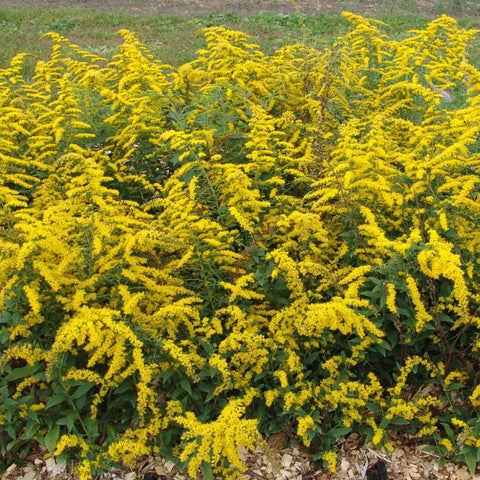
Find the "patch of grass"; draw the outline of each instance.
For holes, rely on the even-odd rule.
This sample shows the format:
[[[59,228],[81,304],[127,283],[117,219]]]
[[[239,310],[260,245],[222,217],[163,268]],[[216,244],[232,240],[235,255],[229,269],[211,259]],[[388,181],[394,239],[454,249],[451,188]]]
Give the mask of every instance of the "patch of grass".
[[[60,34],[67,34],[76,27],[76,23],[70,19],[66,18],[68,19],[53,20],[45,26],[45,33],[52,31],[54,31]]]
[[[478,0],[424,0],[420,2],[417,0],[379,0],[372,2],[367,2],[364,0],[335,0],[331,2],[337,5],[341,5],[343,9],[361,13],[373,8],[375,8],[375,13],[379,15],[390,14],[396,15],[407,14],[419,14],[431,17],[437,17],[444,14],[456,17],[473,16],[478,16],[478,11],[479,7]]]
[[[27,66],[33,70],[35,60],[49,57],[51,47],[49,39],[38,39],[51,30],[66,36],[72,41],[93,52],[107,57],[111,55],[122,40],[116,33],[120,29],[128,29],[138,32],[139,39],[148,46],[152,53],[163,61],[174,66],[178,66],[195,58],[195,52],[204,46],[203,38],[195,34],[200,28],[217,25],[249,33],[268,55],[282,46],[305,41],[317,48],[330,45],[350,27],[348,23],[342,16],[325,13],[303,18],[296,14],[270,14],[260,13],[247,17],[240,17],[231,12],[211,14],[192,18],[169,15],[136,15],[119,12],[111,13],[73,7],[51,10],[27,9],[0,9],[0,34],[2,38],[2,48],[0,52],[0,67],[6,67],[14,55],[20,52],[29,52],[34,56]],[[379,9],[377,17],[392,26],[388,33],[391,38],[403,38],[408,30],[422,28],[428,23],[429,17],[407,13],[385,13],[384,9]],[[467,28],[480,28],[480,20],[471,17],[460,20],[460,26]],[[471,49],[473,61],[480,66],[480,50],[478,41]],[[338,0],[347,9],[355,10],[355,4],[361,0]],[[400,7],[404,8],[409,0],[396,0]],[[463,7],[470,2],[464,0]],[[453,6],[457,0],[450,0]]]

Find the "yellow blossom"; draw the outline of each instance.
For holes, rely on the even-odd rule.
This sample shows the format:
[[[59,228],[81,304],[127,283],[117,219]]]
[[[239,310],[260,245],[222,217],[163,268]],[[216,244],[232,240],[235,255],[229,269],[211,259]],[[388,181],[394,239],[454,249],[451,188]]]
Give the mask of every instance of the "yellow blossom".
[[[334,473],[336,470],[337,456],[333,451],[329,451],[322,454],[321,458],[326,462],[330,471]]]
[[[450,440],[446,438],[442,438],[439,442],[440,446],[441,445],[449,452],[453,450],[453,446],[451,441]]]
[[[310,441],[307,436],[307,432],[315,426],[315,421],[308,415],[304,417],[300,417],[298,420],[297,435],[301,438],[304,444],[304,445],[308,446],[310,445]]]

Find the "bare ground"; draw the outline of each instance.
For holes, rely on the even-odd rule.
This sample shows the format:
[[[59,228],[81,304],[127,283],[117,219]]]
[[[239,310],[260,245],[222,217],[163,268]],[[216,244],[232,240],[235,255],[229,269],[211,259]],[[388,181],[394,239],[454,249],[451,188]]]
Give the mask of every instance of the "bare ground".
[[[296,12],[305,15],[312,15],[326,12],[337,14],[347,10],[366,15],[396,12],[410,14],[420,14],[433,17],[445,13],[456,18],[467,16],[480,17],[480,0],[450,0],[446,1],[432,0],[285,0],[242,0],[238,1],[226,0],[30,0],[26,2],[22,0],[0,0],[0,8],[25,8],[52,9],[66,7],[70,7],[95,9],[107,12],[114,11],[135,14],[149,14],[164,15],[169,14],[187,16],[201,15],[213,13],[233,13],[239,16],[248,16],[259,12],[287,14]]]

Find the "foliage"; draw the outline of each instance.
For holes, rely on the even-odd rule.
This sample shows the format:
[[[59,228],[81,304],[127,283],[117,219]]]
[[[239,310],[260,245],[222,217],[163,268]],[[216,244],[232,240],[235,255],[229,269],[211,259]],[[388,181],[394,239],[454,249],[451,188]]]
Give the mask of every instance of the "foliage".
[[[466,45],[476,32],[459,29],[455,21],[444,16],[397,42],[382,33],[385,24],[346,13],[352,30],[323,52],[304,45],[286,47],[267,57],[245,34],[218,27],[203,29],[207,44],[194,61],[175,69],[156,60],[129,30],[120,32],[125,40],[111,61],[86,52],[58,34],[48,34],[54,43],[50,60],[37,63],[31,83],[22,77],[24,54],[13,58],[10,67],[0,71],[0,232],[1,358],[0,391],[1,453],[10,459],[38,441],[54,455],[70,455],[78,460],[81,479],[109,466],[155,452],[173,456],[188,467],[190,475],[235,477],[243,469],[237,446],[256,447],[265,436],[284,430],[335,470],[335,442],[354,430],[388,450],[390,433],[406,432],[431,443],[446,458],[466,461],[473,472],[480,453],[479,317],[480,239],[478,232],[480,73],[468,61]]]

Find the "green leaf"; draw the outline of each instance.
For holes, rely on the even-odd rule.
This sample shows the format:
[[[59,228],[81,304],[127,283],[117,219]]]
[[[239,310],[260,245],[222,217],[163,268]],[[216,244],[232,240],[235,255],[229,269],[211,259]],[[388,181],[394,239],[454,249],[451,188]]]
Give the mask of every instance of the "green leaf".
[[[15,439],[14,442],[14,444],[17,440],[16,439],[17,435],[17,431],[14,425],[11,424],[6,426],[5,430],[10,437],[11,438]],[[7,445],[7,450],[9,450],[9,448]]]
[[[168,382],[172,376],[174,372],[173,368],[169,367],[166,371],[161,374],[161,377],[164,382]]]
[[[199,382],[196,387],[199,390],[203,392],[209,392],[211,391],[216,387],[210,383],[204,382]]]
[[[67,426],[68,430],[71,431],[73,430],[75,421],[77,415],[73,412],[68,415],[57,420],[56,424],[59,425],[63,425]]]
[[[45,447],[50,451],[48,452],[53,452],[58,441],[60,433],[60,426],[58,425],[53,425],[45,436],[44,439],[45,443]]]
[[[389,421],[390,424],[395,425],[408,425],[412,422],[411,421],[400,417],[398,417]]]
[[[390,343],[385,339],[383,339],[381,344],[380,345],[382,349],[390,351],[392,350],[392,347]]]
[[[467,464],[469,471],[472,476],[472,478],[475,474],[477,460],[477,456],[475,452],[471,450],[469,450],[464,454],[466,464]]]
[[[115,395],[121,395],[127,391],[128,390],[132,388],[132,384],[133,384],[132,380],[130,378],[125,380],[113,391],[114,396]]]
[[[40,368],[36,365],[30,366],[32,365],[26,365],[26,366],[18,368],[13,369],[6,377],[5,380],[9,382],[17,380],[21,378],[25,378],[30,376]]]
[[[465,385],[462,384],[457,382],[451,382],[446,388],[447,391],[460,390],[458,389],[465,388]]]
[[[15,436],[13,440],[8,443],[6,449],[7,451],[11,451],[13,452],[16,448],[18,443],[22,440],[20,437],[18,438]]]
[[[81,411],[86,404],[88,400],[88,399],[87,395],[85,395],[80,397],[74,401],[76,408],[79,411]]]
[[[213,474],[212,468],[210,464],[204,461],[202,462],[203,470],[204,474],[207,480],[213,480],[214,477]]]
[[[28,410],[27,413],[27,418],[33,421],[33,422],[38,423],[39,421],[38,413],[36,411]]]
[[[89,417],[88,417],[84,419],[83,423],[87,432],[88,437],[89,435],[89,440],[93,441],[98,435],[98,423],[96,419],[93,419]]]
[[[0,332],[0,343],[3,344],[7,344],[9,340],[10,336],[10,334],[6,328],[4,327],[3,326]]]
[[[332,437],[336,439],[338,438],[346,435],[352,431],[353,430],[349,427],[344,426],[340,426],[328,431],[329,436],[334,436]]]
[[[454,322],[454,321],[451,317],[446,314],[442,312],[438,314],[438,317],[441,322],[446,322],[444,323],[453,324]]]
[[[391,348],[395,347],[398,343],[399,336],[397,331],[393,330],[391,330],[386,333],[386,336],[391,346]]]
[[[192,395],[192,392],[190,383],[188,379],[189,378],[184,377],[182,378],[181,378],[179,383],[181,387],[191,395]]]
[[[67,399],[67,396],[63,393],[57,393],[52,396],[48,401],[45,407],[48,411],[48,409],[63,402]]]
[[[77,388],[75,392],[71,395],[71,398],[75,400],[85,395],[93,386],[93,384],[91,383],[85,383]]]
[[[443,428],[444,428],[447,435],[451,440],[453,440],[455,439],[455,435],[452,429],[448,423],[446,423],[442,422],[441,424]]]
[[[199,376],[201,379],[208,378],[210,379],[215,377],[218,373],[218,371],[216,368],[209,366],[207,366],[199,372]]]
[[[386,295],[382,295],[380,298],[380,301],[379,310],[383,310],[386,305]]]
[[[214,390],[213,390],[209,392],[208,391],[206,398],[205,397],[205,402],[207,403],[214,399],[215,397]]]
[[[33,439],[35,435],[38,431],[40,428],[40,423],[36,422],[28,422],[26,426],[25,433],[24,432],[25,437],[29,439]]]

